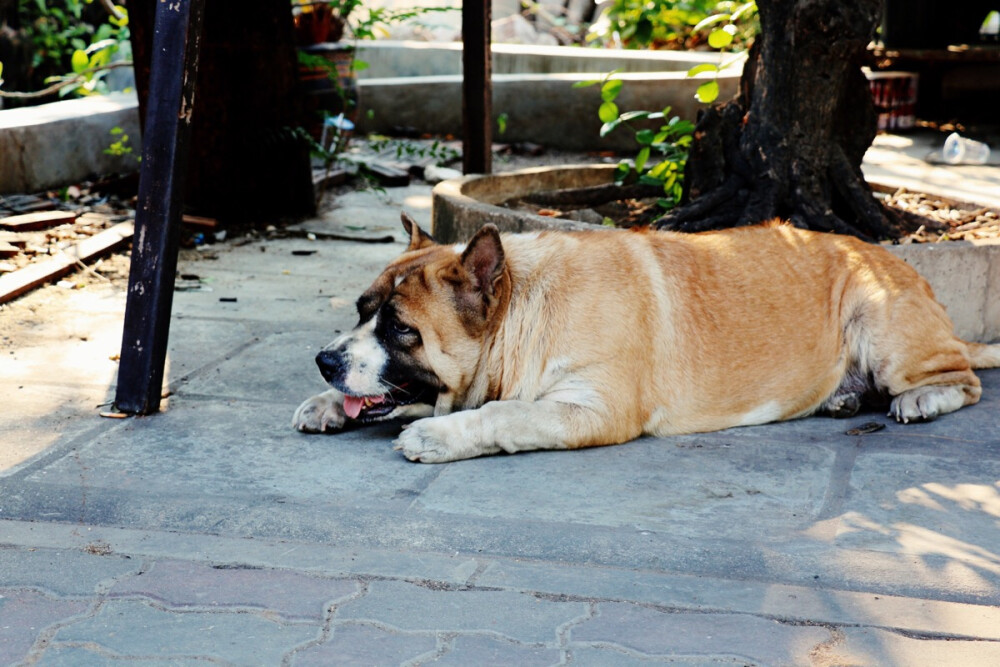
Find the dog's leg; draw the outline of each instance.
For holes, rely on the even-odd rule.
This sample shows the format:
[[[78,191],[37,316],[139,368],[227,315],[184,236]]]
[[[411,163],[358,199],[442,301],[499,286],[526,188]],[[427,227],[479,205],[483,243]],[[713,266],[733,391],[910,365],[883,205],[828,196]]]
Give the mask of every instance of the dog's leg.
[[[342,428],[346,418],[343,408],[343,394],[334,388],[308,399],[297,408],[291,424],[297,431],[318,433],[338,430]]]
[[[913,321],[919,325],[907,327],[904,321],[893,322],[892,332],[883,338],[882,354],[872,354],[882,359],[874,373],[875,387],[892,397],[888,415],[903,423],[931,420],[939,416],[979,402],[982,390],[979,379],[972,370],[967,345],[952,334],[951,322],[945,318],[941,309],[941,317],[934,319],[929,316],[920,317],[920,305],[927,309],[940,308],[934,301],[913,304]]]
[[[967,404],[977,402],[970,399],[970,395],[974,395],[977,400],[981,390],[977,387],[973,388],[966,385],[927,385],[908,390],[894,397],[891,403],[889,415],[894,417],[898,421],[904,423],[924,421],[929,421],[940,415],[955,411]]]
[[[638,436],[639,430],[623,434],[607,434],[608,420],[584,405],[542,399],[537,401],[506,400],[490,402],[477,409],[419,420],[407,426],[396,440],[396,446],[409,460],[427,463],[439,463],[504,452],[510,453],[541,449],[566,449],[591,445],[623,442]]]

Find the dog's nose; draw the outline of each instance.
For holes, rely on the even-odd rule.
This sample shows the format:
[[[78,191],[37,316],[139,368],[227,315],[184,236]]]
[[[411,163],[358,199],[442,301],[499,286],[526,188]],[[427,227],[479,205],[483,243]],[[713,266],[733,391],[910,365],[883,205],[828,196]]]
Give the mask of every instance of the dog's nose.
[[[333,383],[335,379],[342,376],[344,371],[344,361],[342,355],[332,350],[323,350],[316,355],[316,362],[323,377],[328,383]]]

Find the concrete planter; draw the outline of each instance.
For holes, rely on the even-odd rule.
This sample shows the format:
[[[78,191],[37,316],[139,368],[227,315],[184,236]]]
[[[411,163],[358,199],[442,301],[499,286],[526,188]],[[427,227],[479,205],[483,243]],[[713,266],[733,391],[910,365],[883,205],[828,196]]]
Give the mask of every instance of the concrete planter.
[[[502,207],[500,203],[511,198],[546,190],[574,188],[611,183],[615,168],[612,164],[568,167],[537,168],[496,175],[473,175],[440,183],[433,189],[432,234],[441,242],[457,242],[466,240],[485,223],[492,222],[504,232],[517,232],[552,229],[600,229],[615,234],[607,228],[585,223],[558,220]],[[885,246],[889,251],[911,264],[928,282],[954,322],[957,334],[966,340],[989,341],[1000,339],[1000,289],[990,286],[1000,286],[1000,245],[976,245],[961,240],[943,243]]]

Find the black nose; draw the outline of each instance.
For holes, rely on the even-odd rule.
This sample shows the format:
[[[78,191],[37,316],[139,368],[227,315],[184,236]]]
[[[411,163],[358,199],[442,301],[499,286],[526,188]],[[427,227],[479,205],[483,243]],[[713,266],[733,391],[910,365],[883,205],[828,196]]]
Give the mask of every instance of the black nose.
[[[327,350],[322,350],[316,357],[316,362],[323,377],[327,382],[332,384],[339,378],[343,376],[345,369],[345,362],[342,356],[335,351]]]

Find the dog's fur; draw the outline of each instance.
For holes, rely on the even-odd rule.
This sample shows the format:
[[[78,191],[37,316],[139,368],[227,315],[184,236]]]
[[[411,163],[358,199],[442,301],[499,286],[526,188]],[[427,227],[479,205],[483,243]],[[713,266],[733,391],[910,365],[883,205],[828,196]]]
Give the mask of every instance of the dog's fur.
[[[882,248],[849,237],[804,231],[776,223],[693,235],[664,232],[547,232],[501,235],[488,224],[466,245],[439,245],[404,214],[411,241],[406,252],[390,264],[358,301],[360,325],[325,348],[316,359],[332,389],[304,402],[294,415],[293,427],[306,432],[336,431],[347,423],[420,416],[399,435],[396,446],[412,461],[443,462],[501,452],[572,448],[621,443],[645,434],[666,435],[709,431],[796,418],[815,413],[851,416],[871,397],[891,401],[889,413],[901,422],[926,420],[977,402],[982,390],[973,369],[1000,366],[1000,347],[963,342],[953,334],[953,325],[924,280],[911,267]]]

